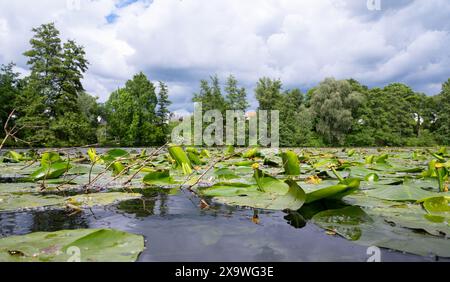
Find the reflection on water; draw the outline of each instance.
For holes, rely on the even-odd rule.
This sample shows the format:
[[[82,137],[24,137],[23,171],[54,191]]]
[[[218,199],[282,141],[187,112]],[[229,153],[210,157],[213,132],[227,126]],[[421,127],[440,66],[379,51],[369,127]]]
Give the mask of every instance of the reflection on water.
[[[0,231],[1,237],[4,237],[14,235],[23,235],[31,232],[46,231],[50,232],[67,229],[89,228],[89,218],[84,214],[77,214],[72,216],[68,216],[68,213],[64,211],[49,210],[43,211],[11,213],[0,213]]]
[[[287,213],[282,212],[260,211],[256,213],[251,209],[239,208],[213,204],[210,209],[203,210],[186,194],[158,189],[146,191],[144,199],[127,201],[114,206],[93,209],[71,216],[65,210],[42,211],[11,213],[0,213],[0,237],[20,235],[38,231],[54,231],[66,229],[89,228],[114,228],[125,231],[144,235],[146,240],[146,248],[140,257],[140,261],[366,261],[368,257],[366,253],[367,247],[358,245],[336,236],[330,236],[316,226],[306,222],[318,211],[338,207],[340,203],[320,203],[304,206],[300,211]],[[383,250],[382,261],[420,261],[433,259]]]

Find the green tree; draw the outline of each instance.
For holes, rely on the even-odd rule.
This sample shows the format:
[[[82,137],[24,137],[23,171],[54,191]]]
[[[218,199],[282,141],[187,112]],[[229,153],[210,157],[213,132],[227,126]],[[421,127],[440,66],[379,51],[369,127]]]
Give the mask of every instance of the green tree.
[[[30,41],[31,49],[23,54],[28,58],[28,65],[30,65],[31,73],[27,80],[27,85],[21,98],[21,105],[19,122],[30,127],[27,135],[35,145],[57,146],[58,145],[65,146],[85,144],[89,135],[79,131],[85,129],[85,120],[78,104],[78,96],[84,91],[81,81],[87,69],[88,62],[85,58],[85,53],[83,47],[70,40],[62,44],[60,33],[52,22],[33,29],[34,35]],[[39,132],[33,134],[31,128],[38,129]]]
[[[282,96],[282,83],[279,79],[277,80],[272,79],[265,77],[258,80],[255,91],[256,98],[259,103],[259,110],[271,110],[279,108],[278,104],[281,100]]]
[[[210,77],[211,84],[206,80],[200,80],[200,89],[199,93],[194,93],[193,102],[202,102],[202,107],[203,113],[210,110],[219,110],[223,115],[227,108],[226,102],[221,89],[219,80],[216,74]]]
[[[112,93],[105,106],[108,125],[108,134],[120,144],[124,146],[132,146],[153,145],[158,143],[158,137],[161,133],[158,128],[157,123],[158,121],[156,113],[157,99],[153,83],[149,81],[145,74],[141,72],[126,82],[126,86]]]
[[[442,88],[440,94],[436,96],[435,101],[436,99],[436,104],[435,111],[432,112],[435,116],[435,125],[434,125],[436,136],[441,144],[450,145],[450,110],[449,112],[450,106],[450,78],[445,82],[443,83]]]
[[[230,75],[227,80],[225,88],[226,95],[225,102],[226,100],[227,109],[230,110],[239,110],[246,111],[249,106],[247,99],[247,96],[246,91],[244,87],[238,87],[238,82],[234,76]]]
[[[399,83],[393,83],[381,89],[376,87],[365,92],[366,102],[360,109],[360,122],[354,130],[351,141],[349,140],[349,145],[398,146],[411,145],[430,145],[435,144],[429,132],[433,118],[431,105],[431,99],[423,94],[415,93],[409,86]]]
[[[9,63],[10,64],[0,66],[0,137],[4,134],[2,129],[10,113],[11,113],[15,106],[16,99],[20,92],[22,88],[22,84],[19,78],[19,73],[13,71],[15,64]]]
[[[351,84],[345,80],[336,80],[332,78],[328,78],[321,82],[312,94],[310,101],[310,106],[315,118],[315,127],[317,132],[322,135],[328,144],[344,145],[346,134],[350,132],[356,120],[356,115],[358,107],[363,103],[364,98],[360,92],[353,91]]]
[[[166,84],[162,82],[159,82],[158,105],[157,113],[156,114],[158,122],[157,124],[159,129],[162,132],[158,138],[158,143],[163,144],[167,142],[168,135],[170,134],[169,122],[170,122],[171,115],[169,107],[172,103],[169,99],[168,88]]]
[[[312,131],[313,127],[313,119],[311,111],[304,105],[304,97],[299,89],[293,89],[284,93],[280,102],[279,101],[280,119],[280,145],[285,147],[308,146],[312,146],[320,144],[317,138]]]

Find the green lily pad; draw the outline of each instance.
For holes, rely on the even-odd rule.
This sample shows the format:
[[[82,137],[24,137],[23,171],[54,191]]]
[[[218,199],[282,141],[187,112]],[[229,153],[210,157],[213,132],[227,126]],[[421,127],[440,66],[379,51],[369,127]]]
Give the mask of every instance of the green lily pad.
[[[60,177],[62,175],[69,170],[71,166],[69,163],[65,162],[61,162],[57,163],[54,163],[49,166],[43,166],[38,169],[30,175],[30,178],[35,181],[45,179],[52,179]]]
[[[141,198],[142,194],[133,193],[111,192],[109,193],[103,193],[83,194],[65,198],[57,195],[44,195],[35,193],[31,194],[25,193],[23,194],[7,193],[0,194],[0,211],[14,211],[28,209],[32,209],[48,207],[57,208],[65,208],[67,203],[69,204],[83,208],[88,208],[96,206],[101,206],[113,204],[117,202],[128,200]]]
[[[283,194],[280,194],[274,191],[270,192],[253,191],[253,193],[248,193],[248,195],[244,195],[224,197],[224,196],[214,198],[218,201],[225,204],[232,205],[251,207],[256,208],[274,210],[297,210],[301,208],[305,201],[306,196],[304,191],[299,187],[297,183],[291,180],[287,180],[286,183],[289,187],[287,193]]]
[[[146,175],[143,179],[144,184],[149,185],[168,185],[176,183],[170,175],[170,171],[168,170],[163,170],[165,171],[160,171],[152,172]]]
[[[330,210],[315,214],[312,220],[315,224],[325,229],[335,232],[341,236],[360,245],[367,246],[377,246],[424,256],[435,255],[443,257],[450,257],[450,240],[440,237],[425,234],[417,233],[416,230],[404,228],[398,225],[392,225],[387,223],[384,217],[374,214],[370,214],[358,207],[347,207],[342,209]]]
[[[47,152],[41,155],[41,166],[48,166],[52,164],[57,163],[62,161],[60,156],[58,153],[54,152]]]
[[[54,195],[25,194],[16,194],[8,193],[6,194],[0,194],[0,211],[14,211],[28,209],[32,209],[44,207],[54,206],[61,205],[64,201],[65,198],[60,196]]]
[[[407,185],[388,185],[388,186],[366,191],[367,195],[373,197],[381,199],[396,201],[416,201],[424,198],[431,197],[439,195],[438,193],[427,191],[415,186]]]
[[[185,151],[179,146],[170,146],[168,149],[170,155],[176,162],[178,167],[180,167],[183,171],[185,175],[188,175],[192,173],[192,165],[191,161]]]
[[[218,197],[239,196],[248,196],[259,193],[257,185],[251,185],[243,183],[217,183],[212,186],[207,188],[203,188],[199,190],[202,195],[212,197]]]
[[[351,206],[345,208],[334,210],[327,210],[319,213],[313,216],[312,221],[315,224],[325,229],[335,232],[345,238],[349,240],[358,240],[361,236],[362,232],[359,226],[361,223],[368,222],[372,222],[372,220],[362,209],[358,207]]]
[[[38,232],[20,236],[13,236],[0,239],[0,261],[7,262],[68,262],[72,261],[89,262],[135,262],[144,248],[144,240],[143,236],[116,230],[108,229],[78,229],[76,230],[66,230],[48,233],[49,232]]]
[[[138,193],[108,192],[110,193],[98,193],[78,195],[67,198],[65,202],[70,204],[84,208],[88,208],[96,206],[103,206],[113,204],[118,202],[127,200],[138,199],[142,197],[142,195]]]
[[[307,194],[306,203],[311,203],[320,200],[328,198],[338,199],[343,197],[351,193],[359,188],[360,183],[360,179],[354,178],[356,179],[346,179],[338,184],[336,185],[330,186],[320,189],[314,191]]]
[[[286,175],[300,175],[300,168],[299,161],[297,156],[294,152],[290,151],[287,151],[281,154],[282,158],[283,165],[285,172]]]

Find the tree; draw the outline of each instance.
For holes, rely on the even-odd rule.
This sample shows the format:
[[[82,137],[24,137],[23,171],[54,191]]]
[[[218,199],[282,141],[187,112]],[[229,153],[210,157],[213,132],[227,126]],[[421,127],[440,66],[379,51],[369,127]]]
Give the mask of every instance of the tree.
[[[19,78],[19,73],[14,72],[13,68],[16,64],[10,63],[9,64],[0,66],[0,128],[2,129],[9,115],[15,107],[15,102],[17,97],[22,89],[22,84]],[[1,130],[0,137],[3,133],[3,130]]]
[[[280,110],[280,145],[285,147],[308,146],[318,145],[318,141],[312,130],[313,128],[312,112],[305,106],[303,95],[299,89],[292,89],[294,90],[287,91],[282,95],[282,99],[279,104]]]
[[[85,138],[88,144],[93,144],[97,142],[97,130],[100,124],[100,118],[102,115],[102,108],[97,101],[99,97],[94,97],[85,92],[81,92],[78,98],[78,106],[80,110],[82,115],[82,119],[87,125],[85,134]]]
[[[226,86],[225,87],[226,97],[225,99],[228,111],[229,110],[239,110],[246,111],[246,110],[249,106],[248,102],[247,101],[247,96],[246,91],[244,87],[239,88],[238,86],[238,82],[234,76],[230,75],[227,80]]]
[[[158,143],[163,144],[167,141],[167,137],[170,133],[169,128],[169,123],[171,116],[171,114],[168,107],[173,103],[169,100],[168,89],[165,83],[159,81],[159,87],[158,100],[157,105],[158,103],[158,109],[156,114],[158,121],[158,126],[162,133],[158,138]]]
[[[441,144],[450,145],[450,110],[449,112],[450,106],[450,78],[445,82],[443,83],[441,93],[435,98],[437,102],[436,105],[436,109],[434,113],[436,118],[434,128],[435,126],[435,131],[437,139],[439,140]]]
[[[50,124],[55,118],[49,115],[49,111],[46,105],[46,96],[40,94],[37,90],[40,86],[40,81],[28,77],[24,79],[26,80],[25,86],[21,94],[17,97],[16,102],[19,119],[17,121],[17,125],[24,128],[19,133],[20,138],[31,143],[32,146],[53,146],[57,142],[55,134],[50,128]]]
[[[433,118],[431,99],[423,94],[414,92],[411,88],[406,85],[399,83],[393,83],[381,89],[376,87],[365,92],[366,103],[360,107],[359,111],[360,115],[359,123],[354,127],[353,134],[348,143],[350,145],[360,144],[360,145],[393,146],[402,146],[406,145],[417,146],[428,146],[434,144],[434,140],[429,131],[431,127]]]
[[[255,94],[256,98],[259,103],[259,110],[268,110],[279,109],[278,104],[281,100],[282,96],[281,89],[282,91],[282,84],[280,80],[276,80],[265,77],[258,80],[258,82],[255,90]]]
[[[310,102],[311,109],[315,118],[315,123],[316,131],[322,135],[323,135],[328,144],[332,144],[343,145],[344,143],[346,134],[351,131],[353,125],[356,119],[356,113],[357,109],[363,102],[363,96],[358,92],[353,91],[350,83],[345,80],[336,80],[332,78],[328,78],[319,84],[317,88],[313,93]]]
[[[202,109],[203,113],[210,110],[219,110],[224,115],[227,107],[225,100],[222,93],[219,80],[217,76],[218,75],[210,76],[211,86],[207,80],[200,80],[200,89],[199,93],[194,93],[193,102],[202,102]]]
[[[62,43],[59,37],[60,33],[52,22],[33,29],[34,35],[30,41],[31,49],[23,54],[28,58],[27,64],[30,65],[31,73],[27,80],[27,85],[21,98],[19,114],[19,123],[27,124],[40,131],[37,133],[27,132],[35,145],[58,146],[67,146],[84,144],[90,140],[84,139],[90,135],[80,131],[86,128],[84,119],[78,103],[78,97],[84,91],[81,81],[87,69],[88,62],[85,58],[84,48],[78,45],[72,40]]]
[[[116,139],[118,143],[124,146],[131,146],[154,145],[158,143],[158,137],[161,133],[157,126],[158,119],[156,114],[157,98],[154,85],[148,79],[144,73],[140,72],[131,79],[126,82],[126,86],[112,93],[105,106],[107,112],[108,132],[109,136]]]

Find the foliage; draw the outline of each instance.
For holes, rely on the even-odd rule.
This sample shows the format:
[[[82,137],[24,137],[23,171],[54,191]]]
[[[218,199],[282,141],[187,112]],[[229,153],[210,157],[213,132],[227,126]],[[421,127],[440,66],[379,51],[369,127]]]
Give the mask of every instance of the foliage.
[[[134,78],[126,82],[126,86],[112,93],[105,105],[106,113],[106,120],[108,124],[107,131],[110,137],[116,141],[118,145],[127,146],[135,146],[152,145],[156,144],[162,133],[157,129],[158,119],[156,112],[156,108],[158,102],[153,83],[149,81],[145,74],[141,72],[133,77]]]
[[[363,102],[363,98],[362,94],[353,90],[350,83],[347,81],[339,81],[329,78],[320,83],[312,95],[310,100],[310,104],[315,120],[317,132],[323,135],[328,144],[332,144],[343,145],[345,140],[345,134],[351,131],[353,125],[356,119],[356,113],[358,108]]]
[[[10,112],[16,107],[16,113],[10,123],[21,129],[16,137],[29,142],[33,147],[70,146],[97,144],[115,146],[148,146],[165,144],[172,130],[180,121],[173,120],[169,108],[171,104],[168,87],[164,82],[159,82],[157,87],[142,72],[135,75],[124,86],[111,93],[107,102],[103,104],[85,92],[82,81],[89,64],[83,47],[72,40],[62,42],[60,33],[53,22],[32,29],[34,34],[30,41],[30,49],[24,53],[31,73],[23,79],[14,69],[14,63],[0,66],[0,125],[3,126]],[[405,84],[393,83],[384,87],[369,88],[354,79],[342,80],[328,78],[303,93],[299,88],[285,89],[281,80],[262,76],[257,82],[254,92],[259,110],[278,110],[280,119],[280,143],[281,147],[358,146],[430,146],[438,144],[450,144],[450,79],[443,83],[441,93],[432,97],[416,92]],[[246,88],[240,85],[236,77],[230,74],[222,86],[217,75],[213,75],[207,80],[201,80],[198,93],[194,93],[193,102],[203,102],[203,111],[219,110],[224,116],[227,110],[248,111],[249,105]],[[23,142],[14,143],[9,139],[7,146],[24,146]]]
[[[80,229],[76,230],[63,230],[55,232],[38,232],[20,236],[16,236],[0,239],[0,260],[4,262],[70,262],[74,255],[78,254],[80,262],[94,262],[98,261],[121,262],[131,262],[136,261],[139,255],[144,250],[144,240],[143,236],[128,233],[117,230],[107,229]],[[74,246],[75,250],[79,250],[79,254],[77,252],[72,252]]]

